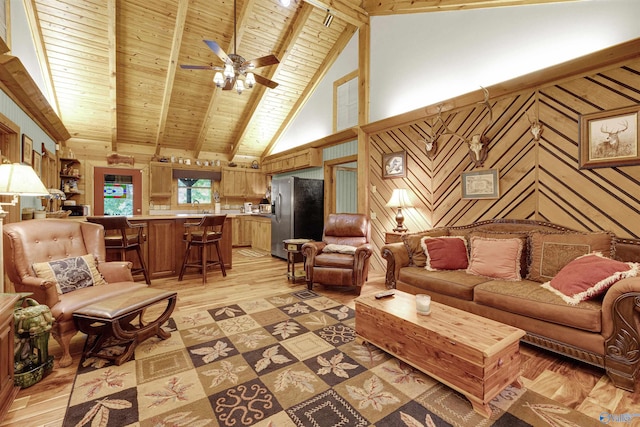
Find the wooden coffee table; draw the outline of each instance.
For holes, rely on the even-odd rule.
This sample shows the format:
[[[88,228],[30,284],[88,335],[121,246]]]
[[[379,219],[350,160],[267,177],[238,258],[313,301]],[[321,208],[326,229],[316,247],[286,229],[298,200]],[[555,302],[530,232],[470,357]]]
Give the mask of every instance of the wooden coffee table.
[[[362,295],[355,300],[356,316],[356,332],[362,338],[464,395],[469,399],[475,411],[486,417],[491,415],[489,402],[509,384],[522,387],[519,379],[520,367],[519,339],[526,334],[523,330],[435,302],[431,302],[431,315],[416,314],[415,295],[396,290],[395,296],[376,300],[374,294]]]

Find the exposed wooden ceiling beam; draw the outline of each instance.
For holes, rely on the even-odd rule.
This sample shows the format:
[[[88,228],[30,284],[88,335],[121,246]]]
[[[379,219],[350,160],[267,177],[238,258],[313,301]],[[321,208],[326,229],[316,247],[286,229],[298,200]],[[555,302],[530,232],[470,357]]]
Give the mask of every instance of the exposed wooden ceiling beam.
[[[59,116],[60,110],[56,94],[53,85],[53,80],[47,56],[45,50],[40,23],[38,19],[34,0],[24,2],[25,10],[27,17],[28,23],[34,42],[36,54],[43,76],[44,84],[48,95],[52,100],[54,109]]]
[[[165,82],[157,134],[155,141],[155,154],[158,155],[162,144],[170,105],[179,54],[184,33],[185,24],[189,7],[189,0],[179,0],[174,29],[174,32]]]
[[[306,23],[313,11],[313,7],[308,4],[303,4],[296,16],[295,20],[291,24],[285,40],[283,40],[281,49],[275,55],[282,60],[295,43],[299,35],[303,30]],[[251,118],[257,111],[263,99],[266,92],[266,88],[260,84],[259,93],[253,100],[240,128],[241,130],[238,134],[238,138],[233,148],[230,158],[231,160],[237,154],[239,146],[239,142],[243,140],[247,132]],[[276,73],[277,67],[271,67],[270,71],[263,76],[271,80]]]
[[[111,148],[113,152],[117,152],[117,144],[118,140],[117,129],[117,27],[117,17],[116,0],[108,0],[107,6],[108,24],[107,22],[108,44],[108,58],[109,80],[109,101],[110,109],[111,131]]]
[[[351,39],[357,28],[351,25],[347,25],[340,37],[334,45],[331,51],[326,57],[316,73],[311,80],[309,84],[302,93],[283,122],[271,141],[265,149],[262,156],[263,158],[271,154],[278,139],[300,111],[308,99],[313,93],[346,45]]]
[[[372,16],[431,12],[461,10],[480,8],[512,6],[517,6],[550,3],[558,3],[584,0],[363,0],[364,9]]]
[[[340,0],[303,0],[307,3],[329,12],[337,18],[357,27],[369,22],[369,15],[366,10],[348,3],[346,3]]]

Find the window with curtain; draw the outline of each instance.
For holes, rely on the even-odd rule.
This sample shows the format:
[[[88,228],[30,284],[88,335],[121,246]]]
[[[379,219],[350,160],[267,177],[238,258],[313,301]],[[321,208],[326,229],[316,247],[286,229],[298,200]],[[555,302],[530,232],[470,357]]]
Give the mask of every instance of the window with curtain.
[[[194,203],[207,204],[211,204],[212,198],[212,179],[188,178],[178,178],[178,204],[190,204]]]

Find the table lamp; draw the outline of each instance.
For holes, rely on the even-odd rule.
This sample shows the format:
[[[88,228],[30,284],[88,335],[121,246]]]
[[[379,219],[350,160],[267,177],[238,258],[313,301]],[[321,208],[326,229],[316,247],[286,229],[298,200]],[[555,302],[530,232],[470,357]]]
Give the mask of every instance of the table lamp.
[[[0,164],[0,195],[9,195],[13,196],[11,202],[0,202],[0,215],[7,214],[1,206],[15,206],[19,200],[19,196],[48,196],[49,192],[44,185],[31,166],[16,163],[11,164]]]
[[[391,197],[389,201],[385,206],[390,207],[397,208],[396,218],[397,226],[392,231],[399,232],[405,232],[409,230],[403,225],[404,217],[402,213],[402,207],[409,207],[413,206],[407,190],[405,189],[394,189]]]

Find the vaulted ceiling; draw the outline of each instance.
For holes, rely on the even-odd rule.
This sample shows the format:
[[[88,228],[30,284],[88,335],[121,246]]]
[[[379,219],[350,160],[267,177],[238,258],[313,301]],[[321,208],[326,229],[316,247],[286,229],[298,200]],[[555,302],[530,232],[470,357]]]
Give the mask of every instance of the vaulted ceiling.
[[[215,154],[230,161],[242,157],[259,157],[270,153],[286,125],[300,109],[357,29],[375,15],[559,2],[568,0],[294,0],[286,8],[276,0],[237,0],[236,38],[234,42],[234,0],[26,0],[27,14],[36,39],[36,50],[53,94],[54,106],[71,136],[68,143],[84,151],[113,152],[124,154],[169,156],[173,153],[189,153],[195,158],[210,158]],[[215,40],[227,54],[236,52],[247,60],[273,54],[280,60],[279,64],[256,68],[255,73],[279,83],[273,90],[259,84],[239,95],[235,91],[218,89],[212,81],[215,70],[183,70],[180,64],[220,66],[222,62],[202,40]],[[328,11],[335,17],[329,28],[322,24]]]

